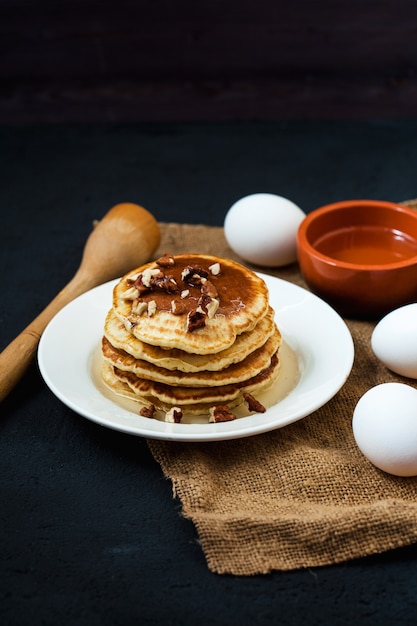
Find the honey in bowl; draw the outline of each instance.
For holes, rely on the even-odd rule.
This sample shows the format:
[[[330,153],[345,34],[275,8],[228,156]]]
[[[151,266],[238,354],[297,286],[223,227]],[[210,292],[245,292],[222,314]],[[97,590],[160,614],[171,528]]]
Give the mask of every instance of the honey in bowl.
[[[417,240],[402,232],[384,228],[375,227],[370,225],[357,228],[349,227],[339,229],[325,234],[316,240],[315,245],[317,251],[331,258],[347,263],[370,265],[379,265],[397,263],[417,255]]]

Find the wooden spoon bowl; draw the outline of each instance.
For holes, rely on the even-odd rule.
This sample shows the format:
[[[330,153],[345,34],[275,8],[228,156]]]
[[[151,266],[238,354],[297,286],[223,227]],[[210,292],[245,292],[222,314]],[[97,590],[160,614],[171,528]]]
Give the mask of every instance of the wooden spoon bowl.
[[[38,316],[0,353],[0,402],[4,399],[21,378],[35,355],[41,335],[49,322],[55,315],[60,310],[73,299],[92,288],[122,275],[148,261],[156,250],[160,241],[160,228],[152,214],[142,207],[131,203],[123,203],[115,206],[96,224],[85,245],[80,266],[72,279]]]

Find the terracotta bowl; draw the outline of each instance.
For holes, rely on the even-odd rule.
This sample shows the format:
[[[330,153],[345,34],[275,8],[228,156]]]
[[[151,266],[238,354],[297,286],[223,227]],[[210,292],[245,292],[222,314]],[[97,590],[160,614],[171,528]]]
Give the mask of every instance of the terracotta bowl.
[[[297,238],[297,248],[300,270],[309,288],[346,317],[368,319],[379,318],[395,308],[417,300],[417,211],[390,202],[367,200],[352,200],[326,205],[308,214],[299,227]]]

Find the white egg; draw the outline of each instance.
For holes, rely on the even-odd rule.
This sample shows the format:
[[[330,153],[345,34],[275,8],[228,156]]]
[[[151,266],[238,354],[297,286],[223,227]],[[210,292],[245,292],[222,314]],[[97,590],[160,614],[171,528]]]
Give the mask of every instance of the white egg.
[[[278,195],[267,193],[256,193],[242,198],[232,205],[225,216],[224,230],[229,246],[243,259],[259,266],[272,267],[284,266],[296,261],[297,257],[296,237],[299,225],[305,217],[305,213],[291,201]]]
[[[402,383],[389,382],[378,385],[370,389],[361,397],[356,406],[353,414],[352,425],[353,432],[357,445],[366,458],[377,467],[385,472],[399,476],[417,476],[417,390],[410,386]]]
[[[413,303],[394,310],[381,319],[372,333],[371,344],[374,354],[387,368],[400,375],[411,378],[417,378],[417,303]]]

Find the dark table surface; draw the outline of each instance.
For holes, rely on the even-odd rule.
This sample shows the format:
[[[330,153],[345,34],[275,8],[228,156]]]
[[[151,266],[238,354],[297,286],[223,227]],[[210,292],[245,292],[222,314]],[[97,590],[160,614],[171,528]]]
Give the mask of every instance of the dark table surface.
[[[41,379],[35,362],[22,381],[0,407],[0,623],[4,626],[44,625],[223,624],[414,624],[417,605],[417,546],[333,566],[250,577],[219,576],[208,571],[193,523],[182,517],[180,506],[143,439],[108,430],[79,417],[54,397]],[[159,221],[222,225],[225,213],[235,200],[252,192],[267,191],[288,197],[307,212],[331,201],[363,197],[397,201],[417,197],[417,121],[313,122],[15,127],[0,127],[1,286],[0,307],[0,350],[30,322],[74,274],[93,220],[102,217],[112,205],[126,200],[144,205]]]

